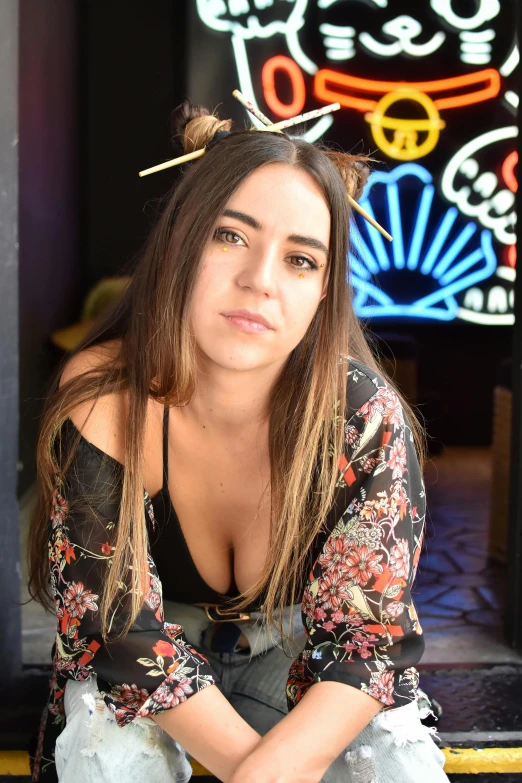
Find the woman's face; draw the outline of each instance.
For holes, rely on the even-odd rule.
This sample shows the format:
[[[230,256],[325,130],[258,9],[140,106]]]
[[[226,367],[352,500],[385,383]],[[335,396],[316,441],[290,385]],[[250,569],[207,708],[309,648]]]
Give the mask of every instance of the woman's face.
[[[249,370],[275,364],[281,366],[303,337],[326,291],[330,234],[330,212],[320,189],[308,173],[275,162],[258,169],[245,180],[227,203],[213,230],[212,235],[204,248],[191,306],[191,326],[199,349],[207,359],[223,368]],[[268,327],[250,320],[260,316],[266,320]],[[237,311],[247,311],[236,316]]]

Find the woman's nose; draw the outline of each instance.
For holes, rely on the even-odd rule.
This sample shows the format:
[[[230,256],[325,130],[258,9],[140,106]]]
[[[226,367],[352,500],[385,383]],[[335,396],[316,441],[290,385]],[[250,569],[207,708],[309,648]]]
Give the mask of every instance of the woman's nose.
[[[277,289],[277,278],[279,270],[278,258],[276,250],[268,249],[257,254],[252,254],[246,261],[244,266],[238,274],[237,282],[242,287],[250,288],[251,290],[273,296]]]

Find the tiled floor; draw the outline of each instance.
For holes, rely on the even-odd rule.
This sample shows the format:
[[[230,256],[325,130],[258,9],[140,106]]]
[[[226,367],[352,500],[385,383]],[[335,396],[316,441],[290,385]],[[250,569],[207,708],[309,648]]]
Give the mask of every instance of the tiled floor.
[[[426,650],[420,666],[484,663],[522,663],[522,652],[511,650],[502,638],[502,621],[503,591],[505,572],[503,567],[487,562],[487,531],[489,522],[490,450],[451,447],[428,464],[425,474],[429,514],[425,549],[421,557],[413,595],[426,642]],[[23,657],[26,664],[48,663],[54,635],[54,618],[43,611],[39,605],[32,602],[23,607]],[[22,547],[26,540],[32,498],[27,498],[20,511]],[[27,576],[23,557],[23,601],[28,598],[25,586]]]
[[[421,664],[486,663],[522,662],[522,652],[510,649],[503,639],[503,610],[505,595],[505,567],[488,560],[488,536],[491,480],[491,450],[451,447],[427,465],[425,476],[428,506],[427,533],[413,594],[421,625],[426,635],[426,651]]]

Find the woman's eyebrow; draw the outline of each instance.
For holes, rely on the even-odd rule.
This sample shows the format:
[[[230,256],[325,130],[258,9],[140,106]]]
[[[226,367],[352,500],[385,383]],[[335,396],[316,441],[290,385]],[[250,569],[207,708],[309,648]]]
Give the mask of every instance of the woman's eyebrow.
[[[258,222],[255,218],[247,214],[240,211],[228,209],[224,209],[222,215],[228,217],[234,218],[239,220],[250,226],[255,229],[259,230],[263,230],[262,224]]]
[[[323,242],[315,238],[298,234],[292,234],[287,237],[288,241],[304,245],[321,251],[328,257],[329,251]],[[229,209],[224,209],[222,214],[223,216],[237,219],[257,230],[263,230],[263,226],[258,220],[251,216],[240,211]]]
[[[287,237],[288,241],[307,246],[313,249],[321,250],[328,258],[329,252],[327,247],[319,240],[315,238],[301,235],[297,234],[292,234]]]

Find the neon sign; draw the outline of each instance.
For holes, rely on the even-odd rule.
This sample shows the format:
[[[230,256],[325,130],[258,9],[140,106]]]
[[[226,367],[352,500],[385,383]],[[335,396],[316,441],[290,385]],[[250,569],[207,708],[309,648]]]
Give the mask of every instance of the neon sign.
[[[461,16],[456,13],[453,8],[454,0],[430,0],[430,4],[434,11],[452,26],[464,30],[473,30],[485,23],[490,21],[496,17],[500,11],[500,4],[499,0],[479,0],[479,7],[475,14],[471,16]]]
[[[364,117],[369,122],[374,140],[382,151],[392,158],[402,160],[412,160],[424,156],[433,150],[438,140],[440,129],[444,128],[446,123],[440,119],[439,110],[462,107],[494,98],[498,95],[500,87],[499,73],[492,68],[458,77],[420,82],[394,82],[360,78],[328,69],[318,70],[315,76],[314,91],[319,100],[326,103],[338,101],[343,106],[369,112]],[[401,101],[419,104],[425,111],[426,119],[405,119],[388,115],[389,107]],[[427,135],[424,141],[418,142],[418,135],[425,130]],[[372,97],[375,93],[383,95],[379,103]],[[391,139],[386,136],[385,130],[394,131]],[[437,98],[431,99],[428,94],[440,94]]]
[[[360,202],[362,206],[379,220],[394,235],[394,242],[387,247],[379,233],[371,226],[358,222],[359,232],[352,240],[353,247],[350,259],[351,283],[355,292],[354,305],[358,316],[387,317],[394,316],[435,319],[449,321],[457,317],[459,308],[456,295],[474,285],[489,278],[494,274],[497,264],[490,231],[482,230],[473,222],[461,223],[457,208],[451,207],[442,215],[437,223],[433,216],[435,192],[431,174],[418,164],[407,163],[396,167],[391,173],[372,173]],[[409,236],[405,233],[402,202],[406,187],[411,191],[412,180],[418,191],[415,219]],[[412,288],[418,290],[419,296],[411,302],[400,301],[400,291],[409,292]],[[387,284],[388,278],[393,279],[394,294]],[[380,214],[375,214],[374,203],[380,205]],[[377,274],[379,278],[378,286],[372,279]],[[412,287],[411,277],[417,278]]]
[[[416,4],[400,0],[197,0],[193,5],[192,74],[201,70],[197,91],[189,90],[196,100],[215,106],[216,77],[209,82],[201,60],[201,47],[214,49],[213,64],[230,58],[222,100],[236,86],[263,112],[276,121],[338,100],[342,110],[309,123],[299,135],[312,143],[323,136],[345,149],[378,150],[391,179],[385,182],[374,176],[364,204],[395,238],[389,247],[371,230],[362,225],[352,247],[352,277],[356,307],[362,315],[460,320],[485,324],[513,323],[513,289],[516,261],[514,201],[517,188],[516,115],[519,101],[516,70],[520,53],[515,41],[515,0],[476,0],[467,7],[459,0],[437,0]]]
[[[516,152],[509,155],[501,166],[507,187],[498,189],[499,182],[495,173],[491,171],[481,171],[480,166],[474,156],[481,151],[497,142],[517,138],[518,132],[516,125],[492,130],[480,135],[466,144],[451,158],[444,171],[441,183],[442,192],[448,201],[456,204],[460,211],[466,215],[475,217],[483,226],[492,230],[497,240],[504,244],[514,244],[516,240],[515,231],[516,220],[514,188],[515,179],[514,167]],[[463,184],[457,186],[459,179]]]

